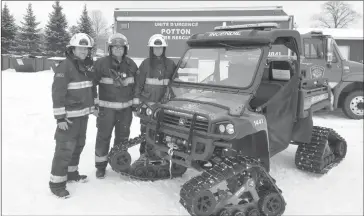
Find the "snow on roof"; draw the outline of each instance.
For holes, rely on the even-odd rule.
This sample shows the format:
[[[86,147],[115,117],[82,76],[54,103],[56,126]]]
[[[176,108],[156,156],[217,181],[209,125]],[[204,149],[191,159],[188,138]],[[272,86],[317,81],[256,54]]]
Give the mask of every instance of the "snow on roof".
[[[114,12],[115,11],[128,11],[126,12],[133,11],[228,11],[253,10],[283,10],[282,6],[258,6],[254,7],[176,7],[172,8],[164,7],[166,8],[161,7],[157,8],[158,7],[152,8],[154,7],[146,8],[141,8],[143,7],[137,8],[115,8]]]
[[[308,33],[312,31],[321,31],[326,35],[331,35],[334,39],[351,40],[362,40],[364,39],[363,34],[363,29],[344,29],[324,28],[298,28],[295,30],[299,31],[300,34],[304,34]]]

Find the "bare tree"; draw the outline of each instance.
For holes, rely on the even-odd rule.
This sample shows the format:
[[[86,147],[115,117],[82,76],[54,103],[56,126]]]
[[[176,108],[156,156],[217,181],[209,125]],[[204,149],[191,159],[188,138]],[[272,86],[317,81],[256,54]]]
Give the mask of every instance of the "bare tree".
[[[99,10],[94,10],[90,12],[90,16],[92,23],[92,25],[96,34],[96,37],[98,37],[102,35],[107,27],[107,22],[103,16],[102,12]]]
[[[328,1],[322,5],[322,12],[319,14],[314,15],[312,18],[314,21],[319,22],[314,26],[316,27],[335,28],[346,28],[351,24],[355,23],[362,16],[350,7],[352,6],[345,2],[341,1]]]

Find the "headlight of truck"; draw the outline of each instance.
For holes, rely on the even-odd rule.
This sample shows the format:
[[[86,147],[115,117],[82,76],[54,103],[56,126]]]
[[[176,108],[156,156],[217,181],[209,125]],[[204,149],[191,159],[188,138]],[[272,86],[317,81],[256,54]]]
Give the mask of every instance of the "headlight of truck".
[[[226,132],[225,131],[225,125],[224,124],[220,124],[218,128],[219,128],[219,132],[222,133]]]
[[[234,125],[232,124],[227,124],[226,127],[226,132],[231,135],[232,134],[235,132],[234,127]]]
[[[235,130],[234,129],[234,125],[228,122],[224,122],[226,123],[219,123],[215,124],[217,125],[215,132],[216,131],[215,133],[222,134],[230,134],[228,135],[234,134]]]
[[[151,116],[153,112],[151,112],[153,111],[149,108],[146,109],[146,114],[147,116]]]

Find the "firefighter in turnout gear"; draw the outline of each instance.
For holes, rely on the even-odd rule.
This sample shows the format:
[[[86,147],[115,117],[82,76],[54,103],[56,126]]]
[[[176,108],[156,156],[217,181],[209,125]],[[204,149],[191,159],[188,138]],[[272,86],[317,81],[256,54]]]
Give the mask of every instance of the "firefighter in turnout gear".
[[[139,104],[139,100],[135,96],[135,77],[138,72],[138,68],[135,62],[127,56],[129,45],[126,37],[120,33],[116,33],[109,38],[108,43],[108,47],[109,55],[100,59],[95,62],[95,84],[99,86],[99,98],[95,100],[98,108],[97,126],[98,130],[97,134],[95,150],[95,156],[96,178],[104,178],[106,169],[108,163],[107,158],[110,147],[110,141],[114,127],[115,127],[115,133],[114,146],[126,141],[129,139],[131,122],[133,117],[133,108]]]
[[[173,60],[170,59],[165,56],[167,46],[168,46],[167,42],[164,36],[160,34],[156,34],[151,36],[148,42],[149,52],[149,58],[145,59],[141,64],[139,68],[140,72],[138,76],[138,80],[136,88],[136,94],[138,98],[142,101],[149,103],[157,103],[161,101],[167,90],[167,86],[171,79],[176,66]],[[146,143],[145,141],[140,144],[140,150],[141,159],[145,158],[146,154]],[[146,129],[145,124],[142,120],[140,121],[141,127],[141,133],[145,135]]]
[[[73,36],[67,46],[66,59],[59,64],[55,69],[55,73],[52,88],[53,111],[55,119],[57,119],[57,128],[55,134],[56,146],[52,164],[50,181],[49,184],[51,192],[58,197],[66,198],[70,195],[66,188],[66,182],[77,181],[85,182],[87,179],[87,175],[80,175],[78,171],[78,166],[81,153],[85,145],[86,134],[88,119],[88,115],[95,111],[94,102],[94,98],[96,93],[96,89],[93,85],[93,79],[91,49],[93,46],[93,40],[89,35],[82,33],[78,33]]]

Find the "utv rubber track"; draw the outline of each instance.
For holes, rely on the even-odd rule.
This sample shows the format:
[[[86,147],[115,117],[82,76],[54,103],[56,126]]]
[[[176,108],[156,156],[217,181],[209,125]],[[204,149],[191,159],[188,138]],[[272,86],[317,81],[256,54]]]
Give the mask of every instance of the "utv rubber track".
[[[311,172],[319,174],[325,174],[340,163],[345,157],[341,157],[334,153],[329,146],[333,138],[335,142],[342,141],[346,147],[346,141],[336,132],[332,129],[323,127],[314,126],[312,132],[312,136],[311,143],[295,143],[299,145],[296,152],[295,161],[296,167],[302,170]],[[327,152],[329,147],[330,148],[329,153]]]
[[[208,191],[212,188],[225,181],[237,175],[238,175],[251,168],[257,167],[261,172],[270,182],[275,191],[279,193],[283,201],[284,199],[281,194],[281,190],[276,186],[275,181],[264,169],[257,160],[255,160],[252,158],[239,155],[235,157],[216,158],[212,159],[217,161],[212,168],[205,171],[202,174],[195,177],[186,182],[182,187],[180,193],[180,202],[184,208],[188,211],[190,215],[195,216],[200,216],[194,212],[194,198],[198,196],[201,193]],[[217,204],[223,201],[225,197],[219,197],[215,199]],[[212,215],[219,215],[217,214],[221,209],[221,208],[216,210]]]
[[[114,147],[110,151],[108,157],[108,161],[113,171],[122,175],[130,178],[135,180],[144,181],[154,181],[166,179],[170,179],[171,177],[169,171],[170,167],[169,163],[160,164],[156,165],[155,164],[147,163],[144,161],[135,161],[132,165],[130,164],[126,169],[122,170],[117,169],[112,166],[111,160],[117,153],[124,152],[128,154],[127,151],[130,148],[139,144],[145,140],[145,135],[141,135],[135,138],[127,140],[128,141]],[[187,168],[179,166],[174,164],[173,167],[177,166],[177,170],[172,168],[172,178],[179,177],[183,175],[187,169]],[[147,170],[150,176],[142,175],[135,175],[135,170],[142,170],[145,174]]]

